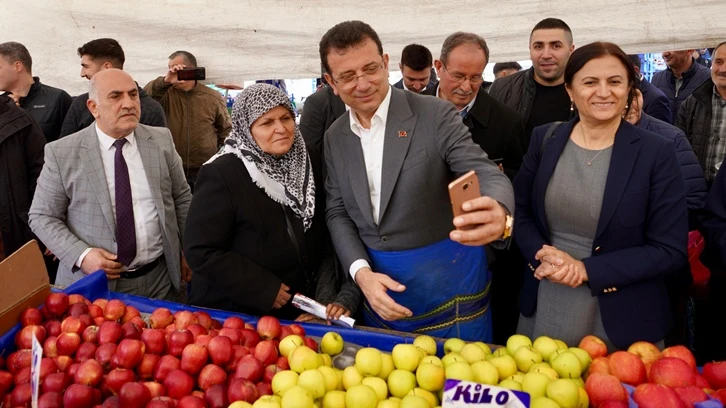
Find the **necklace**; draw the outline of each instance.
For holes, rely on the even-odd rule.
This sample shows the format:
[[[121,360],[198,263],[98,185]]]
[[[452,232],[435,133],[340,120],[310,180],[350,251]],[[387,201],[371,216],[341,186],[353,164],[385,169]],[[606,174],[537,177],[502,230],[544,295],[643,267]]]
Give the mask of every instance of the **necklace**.
[[[585,154],[587,166],[592,166],[592,164],[601,153],[605,150],[607,150],[607,148],[602,149],[598,151],[598,152],[595,156],[588,160],[586,150],[589,150],[584,147],[582,147],[583,151],[584,156]],[[580,132],[583,142],[583,146],[585,143],[585,137],[583,128],[580,125]]]

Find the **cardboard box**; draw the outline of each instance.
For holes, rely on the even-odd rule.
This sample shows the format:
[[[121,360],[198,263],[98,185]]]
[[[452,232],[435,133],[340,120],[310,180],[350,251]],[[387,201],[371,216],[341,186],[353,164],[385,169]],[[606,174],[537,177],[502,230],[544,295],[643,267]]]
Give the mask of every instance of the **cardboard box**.
[[[33,239],[0,263],[0,334],[5,333],[17,324],[22,311],[29,307],[37,307],[42,304],[51,291],[48,276],[43,257],[37,242]]]

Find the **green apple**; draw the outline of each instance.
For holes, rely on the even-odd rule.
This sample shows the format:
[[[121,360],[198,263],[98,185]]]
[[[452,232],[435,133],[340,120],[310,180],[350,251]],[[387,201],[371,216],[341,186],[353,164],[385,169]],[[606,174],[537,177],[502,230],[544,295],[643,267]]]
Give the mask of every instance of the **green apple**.
[[[355,366],[350,366],[345,368],[343,372],[343,378],[342,382],[345,390],[348,390],[354,386],[362,383],[363,377]]]
[[[386,382],[382,379],[377,377],[367,377],[362,380],[362,384],[371,387],[376,393],[379,402],[385,400],[388,395],[388,390]]]
[[[360,384],[354,386],[347,390],[345,398],[346,408],[375,408],[378,403],[378,398],[376,392],[370,387],[366,385]]]
[[[506,388],[512,390],[522,391],[522,385],[519,383],[513,380],[509,379],[505,379],[498,384],[499,387]]]
[[[327,392],[338,389],[338,376],[335,369],[331,367],[326,366],[322,366],[317,369],[323,376],[325,381],[325,388]]]
[[[578,388],[579,394],[579,399],[577,408],[589,408],[589,396],[586,391],[584,387],[580,387],[582,388]]]
[[[508,353],[513,356],[518,349],[525,346],[532,347],[532,342],[527,336],[516,334],[509,337],[506,343],[506,348]]]
[[[529,346],[525,346],[519,348],[514,354],[514,359],[519,370],[525,373],[535,364],[542,362],[542,355],[531,347]]]
[[[445,341],[444,346],[444,350],[445,354],[447,354],[451,352],[459,353],[459,351],[463,348],[466,343],[462,340],[457,338],[450,338]]]
[[[531,401],[530,408],[560,408],[558,404],[554,401],[546,397],[541,396],[539,397],[533,398]]]
[[[320,349],[322,352],[331,356],[339,354],[343,349],[344,345],[344,341],[342,337],[339,333],[330,331],[326,333],[322,338],[320,344]]]
[[[436,356],[427,356],[423,358],[422,358],[418,365],[425,364],[433,364],[440,367],[444,367],[442,360]]]
[[[381,353],[382,365],[380,373],[379,371],[378,377],[384,380],[387,380],[389,374],[395,369],[392,357],[390,354],[385,353]]]
[[[443,367],[428,363],[424,363],[419,365],[416,371],[416,379],[418,384],[422,389],[435,392],[443,388],[445,380],[445,371]]]
[[[280,401],[274,400],[273,396],[267,395],[259,397],[259,399],[253,403],[253,408],[281,408]]]
[[[322,398],[325,394],[326,390],[326,381],[324,375],[316,369],[314,370],[309,370],[302,372],[299,376],[297,385],[301,386],[308,390],[313,398],[314,399]]]
[[[400,401],[402,401],[398,398],[392,397],[383,401],[379,401],[377,407],[378,408],[400,408]]]
[[[550,364],[558,357],[562,354],[565,353],[569,353],[570,351],[566,349],[558,349],[551,353],[548,359],[548,361]]]
[[[359,372],[364,376],[375,376],[379,374],[382,368],[382,353],[377,349],[370,347],[359,349],[356,354],[355,361],[355,365]]]
[[[487,354],[481,347],[473,343],[469,343],[464,346],[459,353],[469,364],[479,361],[485,361]]]
[[[451,352],[451,353],[445,355],[441,360],[442,363],[444,368],[454,363],[458,362],[462,362],[466,363],[466,359],[465,359],[459,354],[455,352]]]
[[[334,369],[338,378],[338,380],[336,390],[345,391],[345,389],[343,383],[343,370],[342,370],[335,368]]]
[[[415,338],[413,345],[426,352],[427,355],[434,356],[437,354],[437,344],[435,340],[431,337],[426,335],[422,335]]]
[[[556,344],[557,342],[558,348],[558,349],[562,350],[566,350],[569,348],[567,344],[563,341],[558,339],[555,339]]]
[[[392,357],[394,365],[396,369],[406,370],[411,372],[415,371],[421,357],[417,348],[412,344],[397,344],[392,351]]]
[[[279,350],[281,355],[288,357],[291,352],[296,348],[305,344],[301,336],[292,334],[294,335],[289,335],[280,341],[279,346]]]
[[[517,382],[522,383],[524,377],[524,373],[520,372],[518,372],[506,378],[507,379],[511,379]]]
[[[287,390],[282,397],[281,404],[281,408],[313,408],[313,399],[309,391],[303,387],[296,385]]]
[[[506,348],[504,347],[500,347],[493,352],[491,356],[494,357],[499,357],[509,355],[509,354]]]
[[[472,364],[471,363],[471,367],[474,377],[473,381],[483,384],[497,385],[499,381],[499,374],[497,369],[491,362],[485,361],[480,361]]]
[[[584,388],[585,384],[584,380],[581,377],[579,378],[568,379],[568,380],[574,382],[576,386]]]
[[[404,397],[409,391],[416,387],[416,377],[411,371],[395,369],[397,370],[392,371],[388,377],[387,382],[389,392],[392,396],[400,398]]]
[[[579,378],[582,373],[582,367],[579,359],[574,353],[567,351],[554,358],[551,365],[560,378]]]
[[[427,401],[430,408],[434,408],[434,407],[438,406],[438,398],[431,392],[421,388],[415,388],[406,395],[414,395],[422,397]]]
[[[577,408],[579,401],[579,388],[571,381],[563,379],[558,379],[549,383],[546,388],[546,396],[557,403],[561,408]]]
[[[298,373],[302,373],[304,371],[318,368],[322,363],[320,356],[314,351],[306,346],[302,345],[293,349],[288,358],[288,362],[292,370]]]
[[[546,388],[548,384],[553,380],[547,375],[540,373],[533,372],[525,374],[522,383],[522,390],[530,394],[531,398],[535,398],[541,396],[546,396]]]
[[[568,350],[577,356],[580,361],[583,373],[587,371],[592,360],[588,352],[580,348],[576,347],[570,347]]]
[[[550,367],[544,366],[541,366],[537,367],[531,368],[529,372],[532,372],[541,373],[547,376],[551,379],[554,380],[559,379],[559,376],[555,370]]]
[[[271,383],[271,387],[274,394],[279,396],[283,396],[285,392],[297,384],[299,376],[296,372],[290,370],[287,370],[276,373],[274,376]]]
[[[549,361],[549,355],[559,348],[554,339],[546,336],[539,336],[533,343],[533,348],[538,351],[542,355],[543,359]]]
[[[464,362],[458,362],[451,364],[445,368],[445,373],[446,379],[454,379],[468,381],[473,381],[474,376],[471,368],[469,364]]]
[[[402,398],[400,405],[400,408],[429,408],[429,404],[424,397],[416,395],[407,395]]]
[[[504,355],[504,356],[492,358],[489,362],[497,368],[499,375],[499,379],[505,379],[510,376],[517,372],[517,366],[515,361],[513,357],[509,355]]]
[[[245,401],[236,401],[231,404],[230,404],[228,408],[252,408],[252,404],[250,404]]]
[[[332,391],[328,391],[323,398],[322,404],[322,408],[346,408],[345,403],[345,397],[346,393],[343,391],[336,390]]]
[[[486,354],[492,354],[492,351],[489,345],[485,343],[481,342],[476,342],[473,344],[475,344],[484,350]]]
[[[548,362],[542,361],[544,362],[537,363],[531,366],[528,372],[530,372],[537,368],[542,367],[551,368],[550,364]]]

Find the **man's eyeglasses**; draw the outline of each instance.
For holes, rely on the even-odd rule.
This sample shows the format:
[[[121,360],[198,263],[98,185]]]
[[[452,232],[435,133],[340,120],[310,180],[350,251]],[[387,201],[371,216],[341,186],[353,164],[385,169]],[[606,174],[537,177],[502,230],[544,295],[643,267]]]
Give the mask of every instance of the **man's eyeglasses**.
[[[480,74],[468,77],[460,73],[453,73],[449,71],[445,64],[442,63],[443,68],[445,69],[454,82],[459,83],[463,83],[468,79],[472,85],[477,85],[483,82],[483,78],[482,74]]]
[[[371,81],[376,79],[376,75],[378,74],[380,70],[384,68],[383,61],[379,64],[373,63],[366,66],[362,69],[362,74],[357,76],[357,73],[351,72],[346,73],[337,78],[333,78],[334,82],[342,87],[342,88],[347,89],[352,88],[357,85],[357,80],[361,77],[365,77],[367,81]]]

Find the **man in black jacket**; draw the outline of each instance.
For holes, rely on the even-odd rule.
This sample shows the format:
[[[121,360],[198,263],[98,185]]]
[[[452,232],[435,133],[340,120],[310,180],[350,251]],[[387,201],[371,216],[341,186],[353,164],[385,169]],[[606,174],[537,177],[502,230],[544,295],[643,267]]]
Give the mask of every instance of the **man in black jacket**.
[[[116,40],[108,38],[101,38],[89,42],[78,48],[77,52],[81,60],[81,77],[90,80],[94,74],[104,69],[111,68],[123,69],[125,58],[124,51]],[[87,107],[88,93],[84,93],[75,98],[63,122],[60,134],[61,137],[77,132],[93,123],[94,119]],[[141,114],[139,123],[151,126],[166,127],[166,118],[162,107],[159,102],[148,96],[142,88],[138,87],[141,109]]]
[[[716,166],[723,162],[726,155],[726,42],[722,42],[714,50],[710,78],[697,88],[693,92],[682,104],[676,119],[676,126],[683,130],[688,138],[709,182],[713,180],[717,172]]]
[[[525,125],[525,135],[521,143],[523,153],[527,151],[532,130],[538,126],[557,121],[566,121],[572,117],[571,102],[564,85],[564,73],[565,67],[574,48],[572,31],[564,21],[553,18],[546,18],[538,23],[532,30],[529,41],[530,56],[533,64],[532,68],[495,80],[488,93],[495,99],[517,110],[521,115]]]
[[[4,253],[0,255],[8,256],[34,237],[28,225],[28,212],[34,193],[37,179],[41,171],[44,161],[44,147],[46,140],[41,130],[28,113],[18,107],[12,99],[6,96],[0,96],[0,192],[0,236]]]
[[[6,91],[6,95],[13,99],[16,104],[27,111],[43,131],[47,142],[55,141],[59,136],[61,126],[72,101],[71,97],[65,91],[41,83],[38,77],[32,76],[32,59],[29,52],[25,46],[16,42],[5,42],[0,45],[0,90]]]
[[[694,49],[689,50],[673,51],[662,52],[662,55],[668,67],[664,70],[655,73],[652,78],[651,83],[665,93],[669,100],[671,111],[674,116],[678,113],[680,106],[685,100],[689,96],[702,84],[709,79],[709,68],[697,63],[693,55]]]

